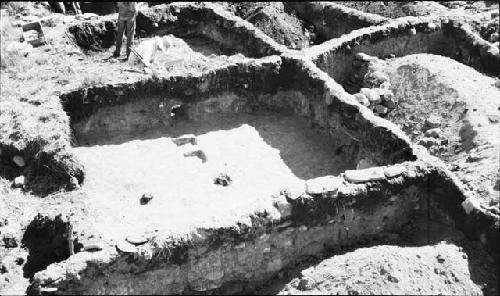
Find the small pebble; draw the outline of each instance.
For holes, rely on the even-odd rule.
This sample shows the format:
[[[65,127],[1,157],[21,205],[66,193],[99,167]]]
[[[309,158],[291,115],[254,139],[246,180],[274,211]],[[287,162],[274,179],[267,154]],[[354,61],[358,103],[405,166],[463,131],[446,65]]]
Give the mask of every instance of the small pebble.
[[[437,258],[438,263],[444,263],[445,260],[443,256],[442,258],[442,255],[438,254],[440,255],[437,255],[436,260]]]
[[[145,205],[149,203],[153,198],[153,195],[145,193],[145,195],[144,193],[140,199],[140,203],[141,205]]]
[[[409,31],[409,34],[412,35],[416,35],[416,29],[415,28],[411,28]]]

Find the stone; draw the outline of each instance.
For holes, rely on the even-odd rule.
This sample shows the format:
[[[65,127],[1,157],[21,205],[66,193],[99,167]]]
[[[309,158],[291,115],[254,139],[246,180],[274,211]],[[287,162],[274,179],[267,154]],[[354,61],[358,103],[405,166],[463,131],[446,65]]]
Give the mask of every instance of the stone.
[[[223,186],[224,187],[229,186],[232,182],[232,180],[230,176],[225,173],[219,173],[214,179],[214,184]]]
[[[19,176],[14,179],[14,187],[19,188],[23,187],[23,186],[25,183],[25,177],[23,176]]]
[[[273,201],[273,205],[279,212],[281,216],[281,218],[285,218],[291,215],[292,211],[292,207],[291,203],[289,203],[284,195],[280,194],[280,195],[274,197]]]
[[[3,263],[0,267],[0,274],[8,273],[8,269],[7,268]]]
[[[380,105],[375,105],[374,108],[374,112],[380,114],[386,114],[388,112],[388,108],[386,106]]]
[[[499,39],[499,34],[500,33],[496,32],[492,34],[491,35],[489,41],[492,43],[494,43],[498,41]]]
[[[16,165],[20,167],[24,167],[26,165],[25,161],[22,156],[17,155],[15,156],[14,156],[12,160]]]
[[[149,241],[148,240],[147,238],[141,235],[130,235],[126,237],[126,241],[134,245],[140,245],[144,244]]]
[[[149,203],[153,198],[153,195],[145,193],[145,194],[142,195],[140,199],[140,203],[141,205],[145,205]]]
[[[368,159],[361,159],[356,166],[356,170],[364,169],[376,166],[376,165],[372,160]]]
[[[362,183],[372,181],[382,180],[385,179],[385,176],[383,168],[379,167],[371,167],[373,168],[369,168],[360,170],[346,170],[344,176],[346,180],[352,183]]]
[[[366,97],[370,102],[371,105],[379,104],[381,101],[380,95],[375,91],[371,89],[367,88],[361,88],[360,93],[366,96]]]
[[[67,186],[69,190],[74,190],[80,188],[80,186],[77,178],[75,177],[70,177],[70,180]]]
[[[13,235],[9,234],[5,234],[3,237],[3,241],[5,249],[6,248],[16,248],[18,245],[18,243],[16,239]]]
[[[367,62],[373,61],[378,59],[377,57],[371,56],[361,52],[357,53],[354,56],[356,60]]]
[[[441,124],[441,120],[438,116],[432,115],[428,117],[427,117],[424,122],[424,130],[427,130],[439,127]]]
[[[416,33],[417,33],[415,28],[411,28],[409,31],[409,34],[412,35],[416,35]]]
[[[336,192],[341,184],[342,184],[342,180],[339,178],[332,176],[323,176],[325,177],[320,177],[308,180],[306,183],[306,193],[313,195],[314,194],[321,194],[331,192]]]
[[[440,145],[440,141],[434,138],[424,137],[419,140],[417,144],[420,145],[421,145],[427,148],[438,146]]]
[[[394,165],[388,166],[384,168],[384,173],[387,178],[392,178],[400,175],[406,172],[406,168],[402,165],[400,164],[396,164]]]
[[[359,103],[364,106],[369,106],[370,104],[370,102],[364,94],[358,93],[356,94],[354,94],[354,96],[358,102]]]
[[[172,139],[172,141],[178,146],[184,145],[187,144],[197,145],[197,137],[192,134],[188,134]]]
[[[438,128],[435,128],[427,130],[424,134],[426,137],[439,138],[440,138],[441,134],[441,130]]]
[[[373,72],[368,74],[366,78],[367,82],[368,80],[370,84],[377,86],[387,81],[391,81],[390,80],[389,76],[381,71],[375,71]]]
[[[474,197],[470,197],[461,203],[463,204],[461,204],[464,209],[467,215],[475,209],[479,209],[480,207],[480,203],[478,199]]]
[[[103,244],[100,242],[90,242],[92,243],[85,244],[83,250],[85,251],[92,252],[99,251],[103,249]]]
[[[135,253],[137,252],[137,248],[132,244],[124,240],[121,240],[116,243],[116,248],[120,251],[126,253]]]
[[[200,149],[195,149],[197,150],[188,151],[184,153],[184,157],[195,157],[193,156],[200,158],[204,164],[207,160],[207,157],[204,151]]]
[[[440,254],[439,253],[436,257],[436,258],[439,264],[440,263],[444,263],[445,261],[444,257]]]
[[[433,31],[437,29],[437,25],[435,23],[431,22],[429,24],[428,22],[427,28],[429,31]]]

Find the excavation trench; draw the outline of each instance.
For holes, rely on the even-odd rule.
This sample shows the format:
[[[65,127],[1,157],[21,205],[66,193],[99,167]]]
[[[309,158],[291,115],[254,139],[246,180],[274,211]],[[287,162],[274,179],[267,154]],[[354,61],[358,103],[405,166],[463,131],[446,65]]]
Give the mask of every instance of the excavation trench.
[[[306,257],[324,252],[334,253],[343,247],[366,243],[384,236],[388,232],[399,232],[414,214],[427,214],[430,203],[444,206],[453,220],[462,221],[457,227],[464,229],[471,220],[463,220],[462,195],[435,169],[415,160],[407,141],[399,137],[390,126],[371,118],[344,98],[344,94],[332,91],[335,87],[305,71],[303,62],[271,57],[214,70],[197,76],[148,79],[129,85],[110,85],[73,91],[61,97],[65,110],[69,114],[75,138],[75,155],[85,166],[86,174],[82,189],[87,196],[102,250],[95,252],[80,252],[35,274],[31,290],[40,292],[57,289],[57,293],[134,293],[138,294],[208,292],[249,292],[262,285],[284,268],[294,265]],[[479,216],[477,223],[489,224]]]
[[[344,86],[346,90],[354,93],[359,91],[359,87],[351,87],[353,77],[356,71],[355,55],[361,52],[382,59],[397,57],[420,53],[427,53],[449,57],[489,75],[499,76],[499,53],[497,49],[457,21],[444,18],[432,17],[420,18],[408,17],[394,20],[380,26],[356,30],[333,41],[307,49],[318,67],[329,74],[333,78]]]

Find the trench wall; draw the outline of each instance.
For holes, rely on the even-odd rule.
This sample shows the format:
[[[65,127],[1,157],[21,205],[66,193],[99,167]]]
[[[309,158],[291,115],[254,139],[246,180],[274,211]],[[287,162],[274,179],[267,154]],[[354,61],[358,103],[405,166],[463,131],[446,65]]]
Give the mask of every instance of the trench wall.
[[[292,10],[303,20],[314,25],[321,40],[327,40],[341,36],[354,30],[379,24],[387,20],[387,18],[374,14],[364,12],[331,2],[306,2],[285,2],[285,9],[289,11]]]
[[[326,72],[337,81],[341,82],[353,71],[352,62],[356,53],[361,52],[381,58],[386,58],[392,55],[396,57],[419,53],[428,53],[446,56],[457,60],[474,68],[479,71],[494,75],[500,75],[499,52],[493,46],[465,27],[458,21],[452,21],[444,17],[424,18],[406,17],[392,21],[387,24],[369,28],[360,29],[339,38],[305,50],[307,56],[311,58],[321,70]]]
[[[279,54],[287,49],[283,46],[278,44],[271,38],[248,22],[210,3],[205,3],[201,5],[195,5],[188,3],[181,3],[168,5],[160,5],[139,11],[136,20],[136,31],[138,36],[142,38],[158,35],[174,34],[180,36],[203,35],[226,47],[236,50],[249,57],[260,57]],[[109,17],[105,20],[87,21],[78,23],[68,28],[69,32],[73,35],[77,44],[86,50],[97,50],[114,46],[116,27],[116,20]]]
[[[231,293],[249,291],[272,277],[281,269],[299,261],[305,256],[312,256],[327,251],[331,252],[358,243],[362,244],[381,237],[387,232],[395,232],[409,220],[413,212],[424,209],[422,187],[420,183],[425,182],[425,176],[409,163],[405,163],[405,172],[392,178],[360,184],[349,183],[342,177],[329,177],[332,182],[324,191],[314,191],[308,182],[303,190],[284,190],[274,197],[276,213],[256,213],[249,224],[237,224],[234,228],[214,229],[197,229],[197,234],[188,239],[171,244],[168,251],[149,245],[143,246],[137,255],[118,254],[113,249],[96,253],[81,252],[61,263],[53,264],[46,270],[36,274],[34,287],[57,287],[59,293],[76,293],[80,292],[100,294],[130,293],[143,294],[175,294],[215,290],[220,292]],[[61,273],[65,273],[64,279],[49,282]],[[144,256],[152,247],[154,256]],[[65,269],[68,265],[74,268]]]

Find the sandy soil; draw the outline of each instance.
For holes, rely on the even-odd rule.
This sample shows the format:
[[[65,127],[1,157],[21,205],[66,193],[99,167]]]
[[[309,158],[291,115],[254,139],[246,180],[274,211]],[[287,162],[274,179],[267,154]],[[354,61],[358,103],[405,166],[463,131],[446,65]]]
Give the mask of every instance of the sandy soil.
[[[293,280],[285,286],[279,295],[312,294],[330,295],[334,294],[395,295],[426,295],[433,294],[456,295],[482,295],[480,287],[471,280],[466,254],[461,252],[456,245],[440,244],[435,246],[413,247],[388,246],[384,245],[370,248],[363,248],[327,259],[317,265],[302,271],[301,277]]]
[[[196,226],[217,227],[232,225],[237,219],[261,209],[273,210],[270,195],[279,192],[284,186],[301,186],[303,179],[338,173],[345,170],[330,148],[335,139],[328,139],[310,129],[304,120],[293,117],[279,117],[271,115],[217,115],[200,122],[187,121],[176,124],[174,134],[190,133],[197,135],[198,145],[176,146],[171,140],[172,132],[163,130],[150,131],[145,134],[135,135],[147,139],[124,142],[124,137],[134,138],[134,135],[123,135],[108,139],[112,144],[76,148],[75,153],[87,169],[87,178],[82,188],[88,195],[97,216],[96,224],[105,238],[120,239],[133,232],[141,233],[158,231],[158,235],[166,235],[187,233]],[[220,173],[226,173],[234,180],[230,186],[222,187],[214,184],[214,177]],[[183,152],[198,149],[204,150],[208,160],[204,163],[198,157],[184,157]],[[142,206],[138,202],[143,193],[151,193],[154,197],[150,204]]]
[[[426,54],[417,54],[388,60],[380,65],[380,70],[389,75],[391,83],[390,88],[399,102],[398,108],[388,114],[387,118],[398,125],[416,142],[429,136],[425,136],[426,120],[435,115],[440,121],[436,123],[439,131],[437,143],[428,147],[431,153],[442,158],[464,183],[481,198],[482,204],[498,214],[500,167],[500,141],[498,133],[500,119],[499,88],[495,86],[499,79],[489,77],[465,65],[445,57]]]

